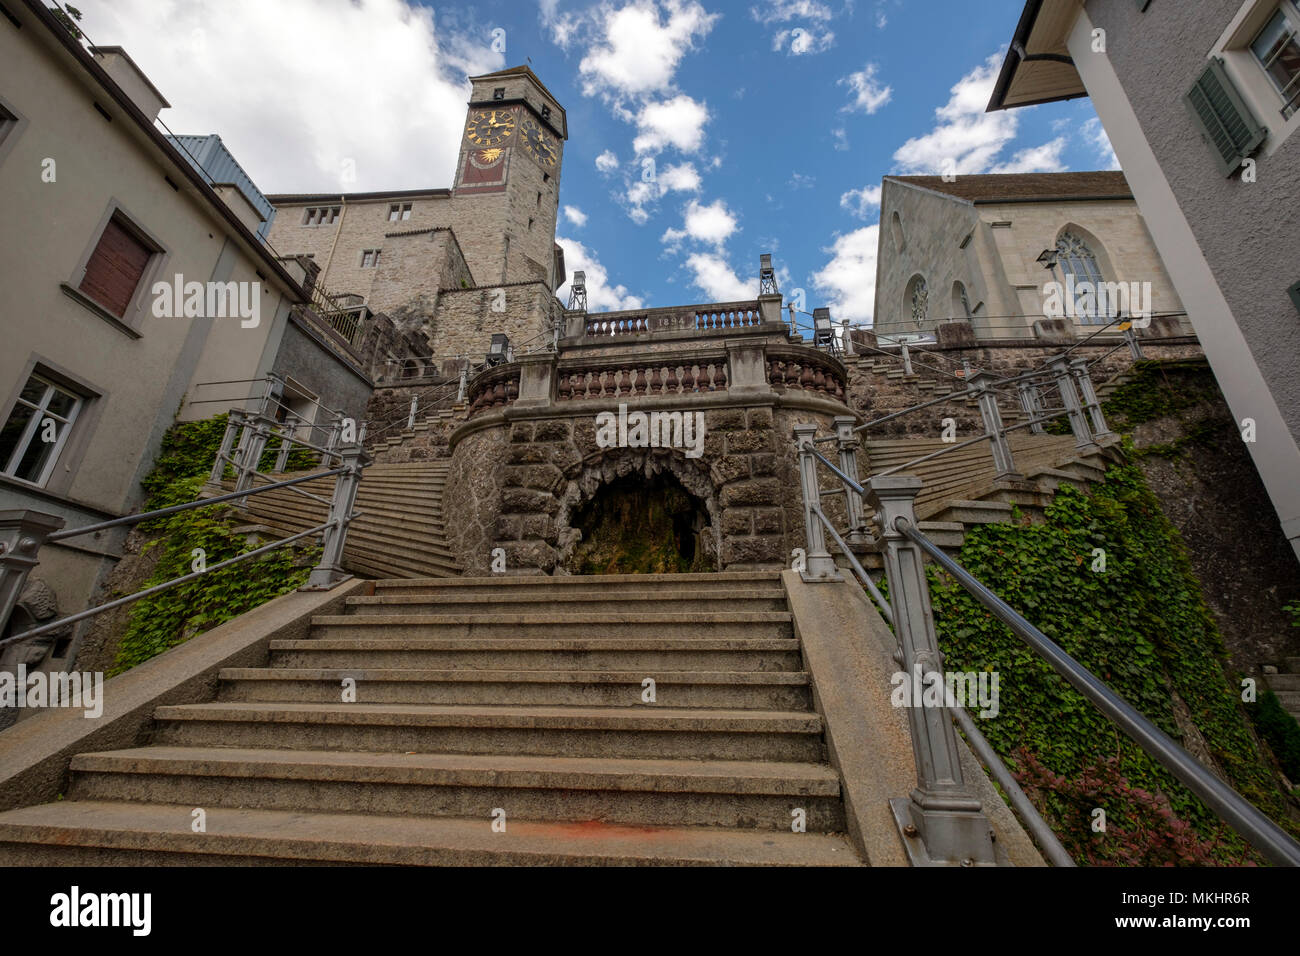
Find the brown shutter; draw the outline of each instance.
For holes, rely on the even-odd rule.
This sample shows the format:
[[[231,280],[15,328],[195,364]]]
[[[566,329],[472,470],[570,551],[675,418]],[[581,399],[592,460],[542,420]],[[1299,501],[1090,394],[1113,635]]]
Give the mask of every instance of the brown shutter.
[[[152,252],[114,218],[109,222],[88,262],[80,290],[118,317],[124,316],[151,256]]]

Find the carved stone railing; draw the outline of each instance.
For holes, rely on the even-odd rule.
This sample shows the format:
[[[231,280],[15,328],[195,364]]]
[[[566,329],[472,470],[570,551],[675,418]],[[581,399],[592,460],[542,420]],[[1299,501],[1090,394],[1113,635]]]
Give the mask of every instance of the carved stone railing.
[[[640,360],[608,360],[599,364],[585,363],[579,367],[560,365],[555,399],[560,402],[596,398],[622,398],[644,396],[679,395],[706,392],[726,391],[728,383],[728,360],[725,352],[714,355],[694,355],[686,360],[669,357],[650,356]]]
[[[603,337],[643,333],[649,331],[649,317],[644,314],[630,316],[618,315],[599,314],[587,316],[585,326],[585,337]]]
[[[763,324],[764,311],[759,300],[740,302],[700,304],[649,310],[591,314],[583,312],[566,313],[570,317],[567,334],[589,340],[614,338],[658,332],[711,333],[758,326]],[[766,309],[769,324],[780,323],[779,296],[777,308]]]
[[[717,306],[695,311],[696,329],[702,331],[724,330],[749,327],[759,325],[762,321],[757,302],[747,303],[737,307],[727,306]]]
[[[836,359],[810,347],[775,340],[775,336],[749,335],[731,337],[720,343],[680,342],[667,351],[660,343],[629,342],[607,354],[584,354],[585,350],[524,354],[513,363],[484,370],[468,384],[469,419],[489,410],[510,406],[515,410],[547,407],[591,400],[636,400],[724,393],[728,399],[789,393],[844,403],[846,392],[845,367]]]
[[[512,404],[519,397],[521,372],[518,364],[510,364],[486,371],[477,376],[470,384],[467,396],[470,417],[483,411]]]
[[[832,357],[810,349],[789,350],[777,348],[769,348],[766,353],[767,381],[774,389],[795,390],[817,393],[842,402],[845,398],[846,373],[842,364]]]

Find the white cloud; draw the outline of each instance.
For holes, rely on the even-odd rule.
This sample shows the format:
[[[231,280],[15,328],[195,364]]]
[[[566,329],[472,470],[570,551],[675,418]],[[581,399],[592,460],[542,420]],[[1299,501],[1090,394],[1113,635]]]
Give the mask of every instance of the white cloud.
[[[589,217],[577,207],[570,205],[563,206],[563,213],[566,219],[575,226],[580,228],[586,225]]]
[[[654,0],[635,0],[620,7],[606,4],[594,9],[589,27],[589,51],[579,64],[585,95],[603,94],[611,97],[643,95],[670,90],[681,58],[710,32],[719,15],[708,13],[696,0],[663,0],[662,7]],[[565,46],[576,28],[571,22],[565,36]]]
[[[704,292],[710,302],[740,301],[754,298],[757,294],[757,281],[744,281],[739,278],[724,259],[719,255],[708,253],[695,253],[688,257],[685,264],[692,274],[692,284]]]
[[[661,195],[674,191],[695,192],[701,188],[701,178],[693,163],[684,162],[679,164],[666,166],[658,175],[658,180],[661,190]]]
[[[1057,172],[1067,169],[1062,159],[1062,153],[1067,143],[1065,137],[1059,137],[1044,144],[1034,147],[1027,147],[1016,152],[1011,159],[995,166],[988,171],[995,173]]]
[[[671,99],[645,104],[636,116],[636,123],[639,131],[633,145],[637,154],[657,153],[670,145],[683,153],[693,153],[699,149],[703,141],[703,128],[709,118],[707,106],[684,94],[679,94]]]
[[[1003,57],[996,53],[953,85],[948,103],[934,111],[939,124],[927,134],[910,139],[896,151],[893,157],[902,173],[937,174],[946,171],[962,174],[1037,170],[1052,171],[1062,169],[1060,153],[1065,142],[1058,140],[1020,150],[1009,160],[998,166],[996,157],[1016,137],[1020,111],[985,112]]]
[[[874,304],[879,225],[871,225],[837,237],[830,248],[823,250],[832,254],[831,260],[813,276],[813,285],[827,297],[833,320],[848,319],[855,322],[872,319]]]
[[[840,127],[833,130],[832,131],[834,149],[838,151],[846,151],[850,148],[846,128]]]
[[[619,284],[611,285],[607,271],[601,264],[595,254],[578,240],[557,236],[556,241],[564,251],[566,268],[570,277],[577,271],[585,271],[589,311],[615,311],[639,309],[643,306],[643,299],[629,293],[625,286]],[[570,282],[566,281],[555,293],[561,300],[567,301]]]
[[[795,171],[787,184],[790,189],[795,190],[806,188],[813,188],[816,181],[816,176],[805,174]]]
[[[737,229],[737,218],[729,211],[723,199],[719,199],[708,205],[704,205],[695,200],[691,200],[684,211],[684,223],[685,231],[691,238],[704,243],[719,245],[725,242]]]
[[[882,187],[878,185],[869,185],[858,189],[850,190],[840,196],[840,206],[850,211],[859,218],[867,218],[873,209],[878,209],[881,202]]]
[[[610,150],[605,150],[596,158],[595,163],[597,170],[602,173],[608,173],[619,168],[620,163],[616,155]]]
[[[750,9],[751,15],[758,23],[766,24],[785,22],[796,19],[825,21],[833,18],[833,13],[829,6],[819,0],[766,0],[766,2]]]
[[[892,99],[892,87],[881,85],[877,78],[878,66],[869,62],[862,70],[850,74],[839,81],[839,85],[848,85],[853,95],[853,101],[845,110],[859,110],[872,115]]]
[[[112,4],[84,5],[83,28],[96,44],[121,44],[175,107],[162,115],[170,127],[184,133],[218,133],[263,192],[356,191],[449,185],[454,172],[469,89],[464,75],[503,68],[504,55],[490,51],[490,30],[479,26],[451,29],[449,18],[400,0],[321,4],[316,0],[226,0],[218,6],[202,0],[117,0]],[[354,71],[332,68],[327,51],[344,51],[366,66],[364,83]],[[303,109],[303,90],[329,109]],[[344,177],[350,159],[356,180]]]
[[[819,33],[814,29],[795,27],[796,28],[779,30],[773,35],[772,50],[778,52],[788,48],[788,53],[795,56],[823,52],[834,44],[835,35],[833,31],[825,30]]]
[[[1108,136],[1098,117],[1093,117],[1082,125],[1081,134],[1086,143],[1092,147],[1101,161],[1104,169],[1119,171],[1121,167]]]
[[[645,157],[641,164],[641,177],[634,180],[630,175],[626,182],[627,187],[623,199],[629,210],[629,215],[639,226],[648,221],[650,212],[646,207],[651,207],[670,192],[698,192],[701,186],[701,178],[693,163],[687,162],[674,165],[666,165],[660,170],[652,157]]]

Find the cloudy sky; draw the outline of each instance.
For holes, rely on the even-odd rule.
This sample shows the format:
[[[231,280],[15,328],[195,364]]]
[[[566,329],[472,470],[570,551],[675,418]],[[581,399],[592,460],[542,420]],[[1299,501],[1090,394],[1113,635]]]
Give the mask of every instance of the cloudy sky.
[[[1087,99],[995,114],[983,111],[1024,0],[479,0],[475,4],[400,0],[77,0],[91,43],[124,46],[172,105],[160,118],[176,134],[218,133],[264,192],[353,191],[450,186],[469,88],[465,77],[527,62],[567,109],[570,133],[562,176],[559,236],[570,272],[585,268],[593,310],[754,298],[759,253],[772,252],[786,297],[802,289],[808,309],[828,304],[836,318],[871,319],[881,178],[890,173],[939,173],[950,160],[958,173],[1115,169],[1114,156]]]

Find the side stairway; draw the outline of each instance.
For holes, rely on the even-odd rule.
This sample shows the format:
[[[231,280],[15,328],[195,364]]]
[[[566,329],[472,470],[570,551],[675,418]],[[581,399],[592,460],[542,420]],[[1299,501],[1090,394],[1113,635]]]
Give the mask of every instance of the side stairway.
[[[361,514],[349,527],[343,566],[360,576],[377,578],[396,577],[410,578],[455,576],[460,573],[446,538],[442,499],[448,465],[445,460],[407,463],[376,463],[366,468],[358,491],[356,510]],[[282,535],[296,533],[323,522],[328,512],[327,505],[286,488],[248,497],[241,513],[250,521]],[[326,478],[294,486],[328,501],[333,491],[334,478]]]
[[[380,580],[368,596],[349,598],[345,614],[314,618],[308,639],[272,642],[268,666],[222,670],[216,702],[159,707],[147,747],[75,756],[67,800],[0,813],[0,864],[606,864],[861,865],[846,830],[840,779],[833,769],[778,571],[687,575]],[[196,808],[206,814],[206,832],[192,831]],[[791,830],[801,816],[807,832]]]

